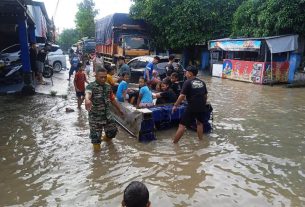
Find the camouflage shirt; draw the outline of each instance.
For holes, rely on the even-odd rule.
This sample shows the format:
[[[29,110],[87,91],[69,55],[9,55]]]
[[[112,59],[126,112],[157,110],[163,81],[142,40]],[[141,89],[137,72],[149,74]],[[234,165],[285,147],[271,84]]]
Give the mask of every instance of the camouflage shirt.
[[[107,120],[111,119],[110,111],[109,107],[111,103],[115,98],[110,85],[108,83],[102,84],[104,85],[97,83],[99,82],[95,81],[87,85],[86,89],[86,93],[91,93],[92,108],[90,112],[89,113],[89,122],[92,121],[96,121],[100,123],[100,124],[104,124],[108,121]]]

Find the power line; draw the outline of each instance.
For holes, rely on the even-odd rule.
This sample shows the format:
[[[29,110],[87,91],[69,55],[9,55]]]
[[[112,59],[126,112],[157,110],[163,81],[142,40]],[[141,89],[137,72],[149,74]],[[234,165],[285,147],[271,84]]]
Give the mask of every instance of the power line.
[[[59,0],[57,0],[57,2],[55,10],[53,16],[54,19],[55,17],[58,9],[59,1]]]

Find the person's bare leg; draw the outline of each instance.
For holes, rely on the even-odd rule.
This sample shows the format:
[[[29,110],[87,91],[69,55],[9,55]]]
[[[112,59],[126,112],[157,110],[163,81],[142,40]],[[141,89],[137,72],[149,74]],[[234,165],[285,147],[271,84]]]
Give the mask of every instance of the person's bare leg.
[[[181,124],[179,124],[179,126],[175,135],[174,140],[173,138],[173,143],[178,143],[181,138],[183,135],[185,131],[185,126]]]
[[[78,108],[81,108],[81,103],[82,103],[81,101],[81,97],[78,97],[78,101],[77,99],[78,103]]]
[[[203,124],[201,122],[197,121],[196,120],[197,128],[197,134],[199,139],[201,140],[203,137]]]
[[[85,97],[83,96],[82,95],[80,103],[80,108],[81,106],[84,101]]]

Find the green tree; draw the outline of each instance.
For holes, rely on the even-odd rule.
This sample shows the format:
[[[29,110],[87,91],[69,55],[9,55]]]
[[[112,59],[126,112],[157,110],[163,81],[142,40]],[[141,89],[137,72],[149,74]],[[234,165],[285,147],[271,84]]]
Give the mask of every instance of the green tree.
[[[305,6],[305,0],[248,0],[242,3],[235,13],[232,26],[232,36],[247,36],[256,37],[276,35],[289,34],[295,33],[300,35],[305,36],[305,14],[304,10]]]
[[[133,0],[134,4],[132,5],[130,13],[134,18],[146,20],[152,27],[152,35],[155,42],[159,47],[172,48],[182,48],[194,45],[198,43],[204,43],[209,40],[215,38],[220,38],[225,37],[231,34],[231,24],[234,12],[242,1],[243,0]]]
[[[75,17],[76,28],[78,29],[81,37],[94,37],[95,35],[95,24],[94,19],[98,12],[94,7],[95,7],[95,2],[94,4],[93,0],[83,0],[82,2],[78,4],[78,10]]]
[[[64,51],[67,51],[71,46],[71,45],[75,43],[79,40],[80,36],[78,30],[74,29],[64,29],[59,36],[58,41],[58,43]]]

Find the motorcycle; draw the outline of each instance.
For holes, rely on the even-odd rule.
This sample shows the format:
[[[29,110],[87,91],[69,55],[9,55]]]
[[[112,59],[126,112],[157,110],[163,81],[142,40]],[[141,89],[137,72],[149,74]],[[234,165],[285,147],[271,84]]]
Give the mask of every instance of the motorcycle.
[[[22,65],[21,63],[16,63],[18,64],[7,65],[0,67],[0,85],[6,85],[22,83],[23,82],[23,78]]]
[[[53,68],[49,63],[49,61],[47,57],[44,64],[44,66],[42,76],[45,78],[50,78],[52,77],[54,72]]]

